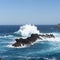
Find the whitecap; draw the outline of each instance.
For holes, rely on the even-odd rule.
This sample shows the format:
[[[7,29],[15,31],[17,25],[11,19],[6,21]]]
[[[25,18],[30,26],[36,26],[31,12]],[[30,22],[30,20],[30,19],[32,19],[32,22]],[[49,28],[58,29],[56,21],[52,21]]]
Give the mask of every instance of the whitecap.
[[[21,34],[23,36],[27,36],[27,37],[31,35],[32,34],[40,34],[40,32],[35,25],[27,24],[22,26],[21,26],[19,30],[16,32],[14,33],[17,34]]]
[[[10,44],[5,47],[12,48],[26,48],[30,46],[29,44],[28,46],[26,45],[22,46],[24,45],[22,45],[18,47],[11,46],[13,45],[11,44]]]

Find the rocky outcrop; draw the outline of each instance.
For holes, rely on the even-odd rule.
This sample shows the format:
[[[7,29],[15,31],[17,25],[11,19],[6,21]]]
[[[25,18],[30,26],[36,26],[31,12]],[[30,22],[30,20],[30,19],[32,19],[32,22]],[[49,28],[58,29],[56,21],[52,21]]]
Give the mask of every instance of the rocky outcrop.
[[[55,27],[60,28],[60,24],[59,24]]]
[[[31,34],[31,37],[27,37],[26,39],[21,38],[19,39],[15,39],[16,42],[13,44],[12,45],[12,46],[17,47],[21,46],[21,45],[25,46],[23,45],[29,45],[34,42],[38,39],[42,40],[42,36],[44,38],[54,38],[56,37],[52,34],[41,35],[35,34]]]
[[[38,35],[44,38],[54,38],[56,37],[52,34],[47,34],[43,35]]]
[[[23,45],[28,45],[34,42],[39,38],[39,39],[43,39],[41,38],[40,38],[38,34],[32,34],[31,37],[29,37],[25,39],[21,38],[19,39],[15,39],[16,43],[15,43],[11,46],[17,47],[22,45],[25,46]]]

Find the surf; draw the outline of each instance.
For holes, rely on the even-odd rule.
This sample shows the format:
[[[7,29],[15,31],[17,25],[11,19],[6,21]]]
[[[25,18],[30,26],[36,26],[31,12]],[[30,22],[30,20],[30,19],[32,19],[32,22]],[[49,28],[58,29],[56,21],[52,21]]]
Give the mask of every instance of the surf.
[[[27,37],[31,35],[32,34],[40,34],[40,32],[35,25],[30,24],[26,24],[26,25],[21,26],[19,30],[15,32],[15,34],[19,34],[20,35],[21,33],[21,36],[27,36]]]
[[[12,45],[15,41],[16,43],[15,39],[18,38],[18,39],[22,37],[23,39],[27,39],[26,38],[31,36],[31,34],[52,34],[56,37],[54,38],[42,38],[42,40],[38,39],[34,42],[29,45],[33,45],[37,43],[41,43],[43,41],[49,41],[56,42],[60,42],[60,34],[58,33],[53,32],[49,33],[41,33],[40,29],[39,31],[36,25],[28,24],[27,24],[25,25],[20,26],[19,30],[10,35],[8,35],[0,36],[0,38],[4,38],[7,39],[5,38],[12,39],[13,39],[7,47],[14,48]],[[16,48],[23,48],[30,47],[26,45],[22,46],[22,45],[19,47]],[[18,35],[19,33],[19,37]],[[14,36],[14,34],[15,34],[15,35]]]

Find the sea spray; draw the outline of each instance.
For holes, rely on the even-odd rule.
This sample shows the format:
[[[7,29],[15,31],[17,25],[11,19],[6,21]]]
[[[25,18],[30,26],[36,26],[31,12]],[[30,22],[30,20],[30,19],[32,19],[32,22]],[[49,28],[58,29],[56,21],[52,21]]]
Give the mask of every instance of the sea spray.
[[[20,29],[18,31],[15,32],[15,34],[21,34],[21,36],[19,38],[21,38],[22,35],[22,37],[23,39],[26,38],[32,35],[31,34],[53,34],[55,36],[55,38],[44,38],[42,37],[43,40],[38,39],[34,43],[31,43],[30,45],[34,45],[35,43],[41,42],[41,41],[59,41],[60,37],[56,37],[56,33],[40,33],[40,31],[37,29],[37,26],[34,25],[31,25],[31,24],[26,24],[26,25],[20,26]],[[9,44],[7,47],[11,47],[14,48],[12,45],[13,43]],[[17,48],[25,48],[25,47],[28,47],[26,45]],[[11,37],[11,35],[8,36]],[[15,41],[15,42],[17,42]],[[13,36],[14,36],[14,35]],[[16,37],[16,36],[15,36]],[[17,37],[18,38],[18,37]],[[15,39],[15,38],[14,38]]]
[[[35,45],[33,44],[43,41],[59,41],[60,36],[59,38],[56,38],[56,37],[56,33],[53,33],[55,34],[51,33],[40,33],[38,29],[37,30],[37,26],[29,24],[28,24],[21,26],[19,30],[14,33],[17,34],[21,34],[22,38],[24,39],[25,36],[26,38],[30,36],[32,35],[30,34],[52,34],[55,36],[55,38],[46,38],[42,37],[42,40],[38,39],[33,43],[29,44],[31,45]],[[21,48],[24,47],[22,48],[28,47],[24,45],[24,46],[19,47]],[[11,47],[13,46],[8,45]]]
[[[19,30],[16,32],[14,33],[19,34],[21,34],[21,36],[27,36],[27,37],[31,35],[32,34],[40,34],[40,32],[35,25],[27,24],[22,26],[21,26]]]

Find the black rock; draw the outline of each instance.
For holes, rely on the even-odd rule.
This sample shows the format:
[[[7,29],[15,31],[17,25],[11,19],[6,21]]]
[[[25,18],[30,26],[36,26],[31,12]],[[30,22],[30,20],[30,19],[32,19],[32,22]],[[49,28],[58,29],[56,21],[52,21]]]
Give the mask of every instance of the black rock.
[[[25,39],[21,38],[19,39],[15,39],[16,42],[13,44],[12,45],[12,46],[17,47],[21,46],[21,44],[24,45],[29,45],[34,42],[39,38],[39,39],[43,39],[41,38],[40,38],[38,34],[31,34],[31,37],[29,37]]]
[[[41,35],[37,34],[31,34],[31,37],[27,37],[26,39],[21,38],[19,39],[15,39],[16,42],[13,44],[12,45],[12,46],[17,47],[21,46],[21,45],[25,46],[23,45],[29,45],[34,42],[38,39],[42,40],[42,38],[40,37],[46,38],[44,37],[49,38],[54,38],[56,37],[52,34]]]

